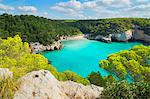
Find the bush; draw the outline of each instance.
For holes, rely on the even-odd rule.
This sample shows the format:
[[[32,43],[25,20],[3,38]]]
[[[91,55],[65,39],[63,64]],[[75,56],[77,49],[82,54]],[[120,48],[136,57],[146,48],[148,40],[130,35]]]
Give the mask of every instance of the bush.
[[[19,88],[17,88],[17,83],[16,85],[12,78],[3,78],[5,79],[0,79],[0,99],[13,99],[14,95],[13,97],[15,91]]]
[[[111,83],[116,82],[116,79],[111,75],[110,75],[103,77],[100,75],[99,71],[97,72],[90,72],[92,73],[88,75],[88,79],[90,82],[90,83],[98,86],[105,87],[107,83]]]
[[[63,79],[64,81],[69,80],[79,83],[81,83],[85,85],[89,85],[90,84],[89,80],[80,76],[73,72],[69,71],[64,71],[66,72],[61,72],[65,75],[63,76],[64,78]]]
[[[140,99],[148,99],[150,96],[150,83],[142,82],[137,82],[129,84],[125,81],[122,81],[114,83],[110,84],[107,84],[107,85],[106,89],[105,87],[102,93],[102,97],[105,99],[137,99],[135,98]]]
[[[105,79],[101,76],[99,72],[92,72],[92,73],[88,75],[88,79],[90,82],[92,84],[103,87],[107,84],[106,83]]]

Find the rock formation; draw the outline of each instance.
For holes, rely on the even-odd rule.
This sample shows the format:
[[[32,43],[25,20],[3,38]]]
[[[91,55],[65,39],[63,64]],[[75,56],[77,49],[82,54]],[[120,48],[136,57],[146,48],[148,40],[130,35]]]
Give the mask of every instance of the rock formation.
[[[150,36],[146,34],[145,34],[143,30],[134,30],[134,33],[132,38],[135,40],[139,40],[147,42],[150,42]]]
[[[122,33],[114,34],[116,33],[112,34],[112,39],[116,41],[120,41],[125,42],[131,39],[133,34],[133,31],[132,30],[128,30],[128,31]]]
[[[150,36],[146,34],[145,34],[143,30],[133,29],[135,30],[129,30],[125,32],[121,33],[113,33],[106,36],[99,35],[95,36],[91,35],[93,34],[88,34],[84,36],[88,39],[97,40],[105,42],[117,41],[122,42],[126,42],[130,40],[135,41],[142,41],[150,43]]]
[[[32,53],[37,53],[42,51],[46,51],[57,50],[61,49],[62,46],[60,41],[56,41],[58,42],[54,42],[53,44],[45,46],[44,45],[39,43],[40,42],[33,42],[35,43],[31,42],[30,45],[30,46]]]
[[[104,88],[92,85],[85,86],[81,84],[70,81],[64,81],[66,82],[58,81],[49,71],[45,70],[42,70],[38,71],[34,71],[30,73],[29,73],[20,79],[19,80],[20,86],[19,90],[15,93],[15,98],[13,99],[99,99],[100,97],[101,92],[103,89]]]
[[[105,37],[101,35],[97,35],[95,38],[95,40],[106,42],[109,43],[107,42],[111,42],[111,35],[112,37],[111,33],[109,36],[105,36]]]

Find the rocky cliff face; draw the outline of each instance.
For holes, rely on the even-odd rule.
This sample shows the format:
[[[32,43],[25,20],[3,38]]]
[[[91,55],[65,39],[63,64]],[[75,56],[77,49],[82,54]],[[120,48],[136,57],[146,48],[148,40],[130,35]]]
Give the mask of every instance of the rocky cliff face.
[[[89,39],[97,40],[106,42],[117,41],[126,42],[130,40],[135,41],[139,41],[150,42],[150,36],[144,33],[144,32],[145,31],[136,29],[134,30],[129,30],[125,32],[116,34],[114,34],[116,33],[112,34],[106,36],[98,35],[95,37],[91,36],[91,34],[86,35],[86,38]]]
[[[145,34],[143,30],[135,30],[133,31],[134,33],[132,38],[135,40],[141,40],[146,42],[150,42],[150,36],[146,34]]]
[[[57,50],[61,49],[62,46],[60,41],[58,41],[53,44],[45,46],[44,45],[39,43],[40,42],[33,42],[35,43],[31,42],[30,45],[30,46],[32,53],[37,53],[42,51],[46,51]]]
[[[125,42],[131,39],[133,34],[133,31],[132,30],[128,30],[128,31],[122,33],[116,34],[112,34],[112,38],[113,40]]]
[[[84,86],[84,85],[70,81],[64,81],[66,82],[60,81],[58,81],[49,71],[45,70],[42,70],[38,71],[34,71],[25,75],[24,77],[20,78],[18,82],[19,84],[19,90],[16,91],[14,97],[14,99],[100,99],[100,95],[103,89],[104,88],[93,85]],[[2,78],[7,76],[12,77],[13,73],[8,70],[10,69],[4,69],[0,68],[0,77]]]

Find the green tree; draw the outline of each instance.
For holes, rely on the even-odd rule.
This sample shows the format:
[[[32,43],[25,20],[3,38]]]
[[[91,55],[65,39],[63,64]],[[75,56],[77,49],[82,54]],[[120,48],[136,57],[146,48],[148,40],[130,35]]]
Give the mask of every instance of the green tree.
[[[135,81],[139,81],[143,80],[148,81],[150,76],[150,64],[148,62],[150,58],[150,48],[149,46],[145,46],[141,45],[140,46],[136,46],[127,51],[127,50],[119,52],[115,54],[113,54],[109,56],[108,56],[107,60],[104,60],[100,61],[100,66],[108,71],[112,74],[114,74],[122,80],[126,79],[126,76],[130,75]]]

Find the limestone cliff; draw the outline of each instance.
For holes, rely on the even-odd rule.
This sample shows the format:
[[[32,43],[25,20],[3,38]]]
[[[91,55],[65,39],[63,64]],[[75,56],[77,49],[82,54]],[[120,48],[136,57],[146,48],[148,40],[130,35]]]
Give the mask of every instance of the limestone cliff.
[[[62,46],[60,41],[56,41],[58,42],[54,42],[53,44],[45,46],[44,45],[39,43],[40,42],[33,42],[35,43],[31,42],[30,45],[30,46],[32,53],[37,53],[43,51],[48,51],[55,50],[59,50]]]
[[[112,39],[116,41],[123,41],[124,42],[130,40],[132,38],[133,32],[132,30],[128,30],[128,31],[121,33],[117,34],[113,33],[115,34],[112,34]]]
[[[134,30],[129,30],[125,32],[119,33],[113,33],[106,36],[99,35],[95,36],[94,36],[91,34],[86,35],[86,38],[89,39],[97,40],[106,42],[117,41],[125,42],[130,40],[135,41],[137,41],[150,42],[150,36],[144,33],[144,32],[145,31],[136,29]]]
[[[135,30],[133,31],[134,33],[132,38],[135,40],[139,40],[147,42],[150,42],[150,36],[146,34],[145,34],[143,30]]]

